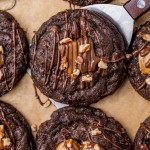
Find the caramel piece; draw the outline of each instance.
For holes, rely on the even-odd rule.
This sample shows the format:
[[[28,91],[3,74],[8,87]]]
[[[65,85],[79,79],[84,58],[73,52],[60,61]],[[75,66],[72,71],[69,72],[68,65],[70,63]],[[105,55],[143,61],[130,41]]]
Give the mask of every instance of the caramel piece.
[[[141,57],[140,53],[139,56],[139,63],[140,71],[144,74],[150,74],[150,68],[146,68],[145,64],[150,60],[150,53],[144,57]]]
[[[142,37],[144,40],[149,41],[150,41],[150,34],[143,34]]]
[[[0,140],[0,150],[3,150],[4,148],[2,140]]]
[[[4,125],[0,125],[0,132],[4,133],[5,131]]]

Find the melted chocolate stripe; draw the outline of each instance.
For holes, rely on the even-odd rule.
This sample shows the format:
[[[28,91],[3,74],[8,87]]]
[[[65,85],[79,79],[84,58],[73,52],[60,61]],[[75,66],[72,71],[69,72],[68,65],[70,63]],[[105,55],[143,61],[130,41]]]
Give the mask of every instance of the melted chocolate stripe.
[[[32,61],[33,68],[34,70],[34,64],[36,52],[37,46],[37,36],[35,32],[34,45],[34,49]]]
[[[104,139],[110,143],[115,147],[121,150],[123,149],[117,145],[115,145],[117,144],[113,142],[109,139],[104,136]]]
[[[46,102],[42,102],[40,96],[38,94],[37,89],[34,83],[33,84],[34,90],[36,99],[38,100],[41,106],[43,106],[48,100]]]
[[[122,132],[115,130],[107,128],[97,125],[93,125],[92,127],[97,127],[101,129],[105,130],[116,133],[122,135],[120,134],[125,134],[125,132]]]
[[[136,89],[137,91],[142,89],[146,84],[145,80],[140,87]]]
[[[6,88],[9,92],[9,89],[7,81],[5,74],[5,70],[4,67],[2,73],[5,81],[6,87]]]
[[[58,49],[58,55],[57,53],[58,56],[57,61],[57,65],[55,71],[55,77],[53,85],[53,89],[55,89],[57,85],[58,81],[58,77],[57,77],[60,63],[60,51]]]
[[[47,69],[47,65],[48,53],[48,49],[46,41],[44,44],[46,49],[45,55],[44,66],[44,81],[43,85],[46,85],[46,81],[47,75],[46,77]]]
[[[14,55],[14,77],[12,82],[12,86],[10,90],[12,90],[12,88],[13,88],[16,76],[16,36],[15,38],[16,34],[16,24],[14,21],[12,24],[13,37],[13,41]]]
[[[51,72],[54,62],[55,53],[56,43],[56,31],[54,29],[53,32],[54,42],[53,46],[52,59],[50,63],[48,74],[45,85],[47,85],[48,84]]]
[[[95,71],[98,66],[99,61],[102,60],[105,62],[114,63],[122,60],[126,57],[122,57],[115,60],[108,60],[104,58],[103,57],[102,43],[100,41],[100,37],[99,39],[98,34],[93,28],[94,33],[96,37],[97,41],[101,48],[102,53],[101,51],[102,56],[101,57],[97,57],[95,53],[93,42],[91,38],[88,38],[87,33],[88,30],[91,30],[90,24],[87,22],[86,17],[87,12],[83,11],[81,15],[80,20],[80,26],[81,32],[79,37],[79,32],[76,21],[73,21],[72,25],[74,33],[74,41],[72,41],[68,43],[59,44],[60,39],[58,39],[58,43],[56,43],[56,37],[60,38],[59,37],[58,27],[54,28],[54,27],[50,30],[52,30],[54,34],[53,35],[54,42],[53,49],[52,60],[50,64],[50,67],[48,71],[48,76],[47,74],[45,85],[48,84],[50,76],[54,61],[56,46],[58,47],[57,57],[57,64],[55,70],[55,78],[53,84],[53,89],[56,89],[60,78],[62,73],[63,73],[63,88],[65,89],[67,85],[68,78],[71,77],[71,73],[72,75],[74,69],[79,69],[81,73],[81,76],[85,73],[88,73],[92,75],[91,72]],[[64,39],[69,37],[69,36],[73,37],[70,34],[68,26],[69,22],[68,21],[68,12],[64,13],[65,23],[64,36],[63,34]],[[94,81],[90,82],[83,82],[81,77],[80,79],[80,86],[82,90],[86,84],[86,88],[91,87],[94,85]],[[85,53],[79,53],[79,49],[81,45],[85,45],[83,44],[90,44],[90,51],[86,51]],[[64,55],[65,55],[67,59],[68,67],[65,67],[63,71],[60,68],[61,59],[62,60]],[[74,61],[77,57],[78,56],[82,57],[83,61],[83,63],[82,64],[78,64]],[[44,79],[47,72],[46,65],[47,67],[47,62],[45,57],[45,66]],[[75,80],[71,78],[71,84],[73,84]],[[37,48],[34,48],[34,52],[35,50]],[[34,42],[36,43],[35,46],[38,42]],[[34,55],[35,57],[35,52]]]
[[[19,40],[19,44],[24,58],[26,65],[27,63],[27,61],[25,56],[23,47],[19,33],[18,29],[16,29],[16,32]]]
[[[141,127],[147,131],[149,133],[150,133],[150,129],[144,122],[143,124],[142,122]]]
[[[135,50],[132,54],[132,55],[136,55],[140,53],[150,42],[146,42],[139,50]]]

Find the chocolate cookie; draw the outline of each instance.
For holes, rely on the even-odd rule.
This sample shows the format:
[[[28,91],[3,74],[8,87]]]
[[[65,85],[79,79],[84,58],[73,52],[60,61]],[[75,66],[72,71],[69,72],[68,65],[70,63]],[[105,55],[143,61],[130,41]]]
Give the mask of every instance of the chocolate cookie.
[[[131,54],[127,55],[131,57],[129,61],[128,68],[128,72],[130,81],[135,90],[142,96],[146,99],[149,100],[150,100],[150,22],[146,22],[135,34],[133,38],[133,42],[131,46],[130,51]]]
[[[34,144],[33,143],[33,139],[31,133],[30,128],[23,116],[13,107],[11,105],[4,103],[0,101],[0,149],[3,150],[35,150]]]
[[[144,124],[143,122],[137,132],[134,143],[134,150],[149,150],[150,148],[150,117],[148,117],[144,122]]]
[[[4,95],[6,93],[11,90],[14,86],[22,77],[26,70],[27,64],[28,45],[24,32],[19,26],[19,25],[16,21],[11,15],[6,12],[2,11],[0,11],[0,96]]]
[[[112,1],[110,0],[64,0],[67,1],[75,5],[84,6],[95,4],[101,4],[106,3]]]
[[[66,107],[56,111],[52,114],[51,119],[41,124],[39,130],[37,134],[36,139],[37,150],[131,150],[131,143],[129,138],[124,128],[116,121],[112,118],[107,116],[99,109],[89,107],[87,108],[82,107],[78,108],[74,107]]]
[[[30,64],[32,76],[34,82],[36,86],[40,89],[42,93],[55,100],[59,102],[66,103],[72,105],[87,105],[96,102],[102,98],[113,93],[117,89],[124,79],[125,75],[125,66],[124,62],[125,56],[125,48],[124,41],[121,35],[118,31],[116,27],[108,20],[102,16],[97,15],[93,12],[86,10],[69,10],[59,13],[43,24],[39,30],[35,33],[30,50]]]

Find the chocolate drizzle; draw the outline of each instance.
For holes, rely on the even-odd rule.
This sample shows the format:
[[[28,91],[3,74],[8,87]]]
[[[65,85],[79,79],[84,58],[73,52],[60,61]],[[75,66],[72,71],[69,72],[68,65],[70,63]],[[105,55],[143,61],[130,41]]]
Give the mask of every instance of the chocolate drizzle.
[[[148,42],[147,40],[141,47],[139,50],[136,50],[131,54],[134,55],[140,54],[141,57],[146,57],[150,52],[150,47],[147,46],[150,44],[149,40]],[[145,66],[146,68],[150,68],[150,59],[146,62]]]
[[[140,127],[144,129],[146,132],[150,134],[150,129],[145,123],[141,123],[141,126]],[[149,150],[149,149],[146,144],[144,144],[144,143],[140,145],[140,150]],[[146,134],[144,138],[148,137],[146,136]]]
[[[74,31],[73,35],[70,35],[68,25],[69,24],[68,19],[68,15],[67,10],[64,15],[65,21],[65,26],[63,38],[62,40],[66,40],[66,42],[67,43],[60,43],[61,39],[60,38],[59,32],[59,28],[55,26],[52,27],[50,31],[53,33],[53,48],[51,61],[49,66],[48,63],[48,50],[50,49],[49,45],[45,40],[44,44],[46,51],[45,49],[44,66],[44,78],[43,83],[46,87],[49,82],[50,82],[50,78],[54,64],[55,59],[57,59],[57,63],[55,67],[53,79],[52,80],[53,84],[52,86],[54,91],[56,89],[59,83],[60,77],[62,81],[63,79],[63,83],[62,85],[63,89],[66,89],[69,78],[71,81],[71,85],[75,85],[74,84],[77,78],[79,78],[80,84],[80,88],[82,89],[92,87],[94,86],[94,75],[93,73],[97,72],[98,74],[103,73],[100,75],[107,75],[107,70],[101,69],[101,72],[98,66],[98,62],[102,61],[106,63],[115,63],[117,62],[125,59],[124,55],[120,58],[112,58],[112,60],[108,60],[104,58],[104,52],[102,44],[98,36],[98,32],[91,28],[89,24],[86,20],[87,11],[83,11],[81,16],[80,19],[80,28],[81,30],[79,35],[79,31],[78,26],[75,20],[72,22],[73,26],[73,31]],[[92,38],[88,37],[88,33],[91,29],[92,31],[95,36],[101,52],[101,56],[100,57],[96,56],[94,48],[94,44]],[[33,52],[32,63],[33,69],[34,69],[36,53],[37,51],[37,36],[35,32],[34,44],[34,48]],[[90,46],[90,50],[83,53],[79,53],[79,47],[85,44],[89,44]],[[89,82],[82,81],[82,76],[85,75],[90,75],[92,79],[93,80]],[[80,74],[75,78],[70,78],[76,68],[80,70]],[[66,57],[66,67],[63,69],[61,69],[62,62],[64,57]],[[76,62],[76,58],[79,56],[83,59],[83,63],[80,64]],[[71,41],[67,41],[69,39]],[[57,58],[54,57],[57,56]],[[57,51],[55,50],[58,49]]]
[[[10,89],[11,91],[13,87],[15,82],[16,74],[16,24],[14,21],[12,24],[13,37],[13,41],[14,55],[14,69],[13,74],[14,72],[14,77],[12,83],[11,89]]]
[[[0,113],[1,115],[0,120],[7,128],[9,132],[11,139],[13,143],[14,146],[15,144],[15,139],[12,131],[10,126],[4,113],[2,108],[0,106]]]
[[[101,126],[98,125],[100,124],[95,122],[94,124],[91,124],[90,131],[87,129],[82,129],[81,127],[81,130],[77,130],[78,134],[82,133],[83,131],[85,135],[86,133],[86,137],[87,137],[89,142],[91,143],[90,145],[93,147],[95,147],[91,145],[95,145],[97,143],[93,143],[91,137],[92,135],[90,133],[92,130],[97,128],[101,130],[101,131],[106,130],[108,131],[106,132],[114,132],[114,134],[118,134],[120,135],[125,134],[125,131],[121,132],[123,131],[118,131],[111,129]],[[62,128],[61,130],[62,138],[63,136],[65,143],[67,139],[68,141],[68,137],[72,136],[70,135],[75,135],[76,130],[72,129],[71,131],[65,128]],[[120,150],[123,148],[117,145],[119,144],[112,142],[113,141],[106,137],[104,133],[105,133],[105,131],[103,132],[99,135],[94,136],[97,137],[103,140],[105,140],[112,145],[118,149],[120,149]],[[80,141],[82,141],[84,140],[80,139],[76,138]],[[81,149],[82,150],[82,149],[83,148],[81,144]],[[118,143],[120,144],[122,143]]]
[[[0,83],[0,96],[1,96],[8,92],[12,90],[12,89],[18,80],[19,81],[23,75],[26,69],[27,65],[27,56],[28,44],[23,30],[22,30],[17,22],[11,15],[4,11],[0,11],[0,19],[2,20],[0,23],[0,62],[1,64],[1,53],[3,54],[3,58],[4,62],[2,66],[0,65],[0,67],[2,75]]]
[[[40,104],[41,106],[45,106],[43,105],[47,103],[47,101],[49,101],[48,99],[46,102],[42,102],[40,97],[38,93],[35,85],[34,86],[34,82],[33,84],[34,90],[36,98]]]
[[[23,47],[19,33],[19,30],[17,28],[16,31],[18,38],[19,43],[22,54],[24,58],[25,64],[27,64],[27,60],[25,55]]]

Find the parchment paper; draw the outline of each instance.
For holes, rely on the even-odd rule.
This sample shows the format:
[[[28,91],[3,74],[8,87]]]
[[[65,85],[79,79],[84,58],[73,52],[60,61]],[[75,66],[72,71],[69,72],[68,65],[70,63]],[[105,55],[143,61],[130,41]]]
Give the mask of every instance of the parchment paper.
[[[92,105],[94,107],[101,108],[107,115],[112,116],[122,124],[126,129],[133,142],[137,130],[143,120],[150,115],[150,102],[145,100],[140,96],[138,94],[132,87],[127,78],[123,85],[112,95],[102,100],[97,103]],[[37,31],[43,22],[48,20],[51,16],[59,12],[69,8],[69,4],[61,0],[17,0],[16,7],[9,11],[18,21],[27,33],[28,40],[30,43],[33,35],[33,31]],[[51,113],[57,108],[53,105],[47,108],[42,107],[39,103],[34,94],[33,83],[28,74],[26,74],[21,81],[17,84],[13,90],[4,96],[0,98],[1,100],[11,104],[17,108],[26,118],[30,125],[35,124],[39,126],[42,122],[50,118]],[[150,12],[149,12],[138,20],[136,22],[136,27],[148,20],[150,20]],[[114,0],[112,4],[117,4],[121,5],[128,0]],[[47,100],[47,97],[43,96],[38,90],[38,92],[43,102]],[[75,7],[78,8],[80,7]]]

